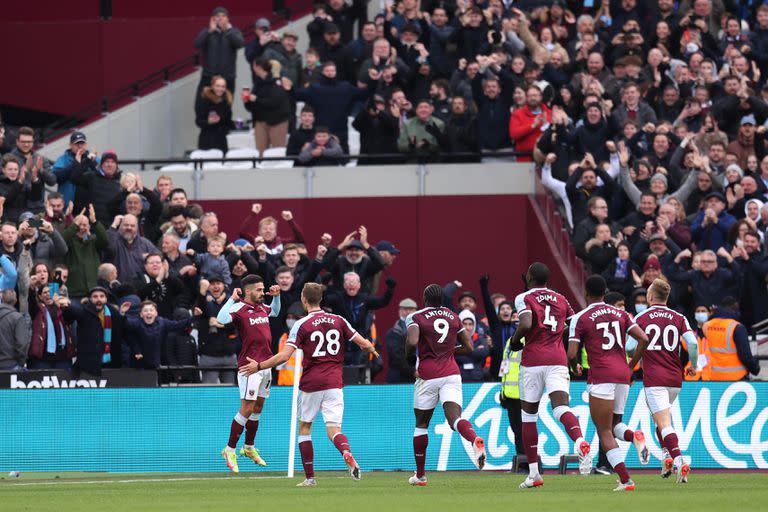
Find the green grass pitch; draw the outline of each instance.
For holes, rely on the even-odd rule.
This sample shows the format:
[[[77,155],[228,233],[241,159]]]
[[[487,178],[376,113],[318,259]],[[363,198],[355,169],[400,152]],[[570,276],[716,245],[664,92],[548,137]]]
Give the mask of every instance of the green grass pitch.
[[[266,510],[321,512],[354,510],[363,512],[436,511],[487,511],[530,510],[573,512],[583,511],[652,512],[660,510],[735,511],[768,510],[768,475],[758,473],[698,474],[694,471],[689,477],[690,483],[682,486],[648,473],[633,475],[638,487],[635,492],[613,493],[616,476],[545,475],[545,485],[541,488],[522,491],[516,488],[525,476],[499,472],[477,473],[428,473],[429,487],[412,487],[407,484],[409,473],[399,472],[364,473],[363,481],[355,482],[343,473],[317,473],[318,486],[314,488],[295,488],[302,478],[288,479],[277,475],[245,473],[240,475],[214,474],[136,474],[108,475],[81,473],[63,473],[57,477],[50,473],[22,474],[20,478],[3,477],[0,481],[0,510],[11,512],[22,511],[162,511],[166,512]]]

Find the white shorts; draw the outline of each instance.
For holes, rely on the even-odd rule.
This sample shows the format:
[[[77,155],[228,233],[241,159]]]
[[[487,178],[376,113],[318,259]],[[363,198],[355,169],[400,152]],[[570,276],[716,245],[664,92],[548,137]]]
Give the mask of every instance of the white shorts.
[[[630,387],[631,385],[614,383],[602,383],[598,384],[588,384],[587,389],[589,395],[604,400],[614,400],[613,410],[614,414],[623,414],[628,396]]]
[[[240,392],[240,398],[244,400],[256,400],[257,397],[268,398],[270,394],[270,389],[272,377],[271,369],[266,369],[247,376],[238,372],[238,384]]]
[[[435,409],[438,403],[453,402],[462,407],[462,383],[460,375],[452,375],[428,380],[418,379],[416,380],[414,388],[414,409],[423,410],[430,410]]]
[[[335,388],[312,392],[300,392],[298,399],[299,417],[301,422],[308,423],[313,423],[318,413],[322,410],[322,416],[324,421],[327,426],[341,426],[343,418],[344,408],[344,399],[343,390],[339,388]]]
[[[569,394],[570,380],[569,372],[567,366],[555,365],[548,365],[544,366],[520,367],[520,396],[521,400],[531,403],[536,403],[540,401],[546,388],[547,395],[557,391],[562,391]]]
[[[652,414],[654,414],[669,409],[676,399],[679,393],[681,388],[659,386],[657,387],[648,387],[644,388],[644,391],[647,405]]]

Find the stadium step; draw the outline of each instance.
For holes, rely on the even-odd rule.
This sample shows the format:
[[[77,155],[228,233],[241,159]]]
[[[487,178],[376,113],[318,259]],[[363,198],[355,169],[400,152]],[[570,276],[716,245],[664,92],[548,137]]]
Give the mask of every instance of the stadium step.
[[[579,457],[574,454],[570,455],[562,455],[560,458],[559,469],[558,467],[559,474],[563,475],[566,474],[567,469],[568,465],[572,463],[579,464]]]
[[[528,463],[527,456],[523,454],[518,454],[513,457],[512,466],[512,472],[517,473],[522,465]],[[540,473],[543,473],[543,466],[542,462],[541,457],[538,457],[538,462],[540,470]]]

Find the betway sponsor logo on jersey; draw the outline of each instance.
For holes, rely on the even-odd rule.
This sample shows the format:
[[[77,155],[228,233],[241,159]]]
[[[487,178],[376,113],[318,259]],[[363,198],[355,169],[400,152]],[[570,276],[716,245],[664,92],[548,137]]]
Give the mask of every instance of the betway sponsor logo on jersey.
[[[106,388],[108,380],[104,379],[97,380],[93,379],[60,379],[56,376],[45,376],[40,380],[20,380],[16,374],[10,375],[10,389],[22,389],[75,388]]]
[[[249,318],[250,325],[264,324],[268,324],[270,320],[266,317],[259,317],[257,318]]]
[[[455,315],[451,311],[443,309],[436,309],[425,313],[424,318],[429,319],[435,316],[443,316],[447,317],[451,319],[455,319]]]
[[[619,310],[611,308],[601,308],[596,310],[590,314],[589,319],[593,321],[597,318],[601,316],[606,314],[610,314],[615,316],[618,318],[622,318]]]
[[[765,383],[733,382],[684,385],[678,399],[670,410],[672,421],[676,429],[681,450],[694,466],[710,468],[768,468],[768,396]],[[464,386],[465,409],[462,416],[472,422],[478,434],[485,438],[488,458],[485,469],[508,470],[515,452],[514,435],[509,426],[506,411],[499,406],[499,384],[485,382],[472,394],[466,393],[469,386]],[[547,467],[557,466],[562,455],[573,453],[573,444],[560,423],[555,420],[545,396],[539,410],[539,454]],[[438,438],[439,452],[436,470],[470,469],[473,447],[450,428],[445,421],[430,428]],[[656,440],[652,419],[642,392],[642,383],[635,383],[631,389],[623,419],[629,428],[645,432],[647,445],[653,457],[660,461],[663,454]],[[578,418],[586,439],[595,447],[599,444],[596,432],[590,417],[585,382],[571,383],[571,409]],[[619,441],[619,445],[630,467],[641,467],[636,452],[630,443]]]
[[[546,301],[551,303],[555,303],[558,302],[557,297],[556,295],[550,294],[543,294],[536,297],[537,302],[541,303]]]

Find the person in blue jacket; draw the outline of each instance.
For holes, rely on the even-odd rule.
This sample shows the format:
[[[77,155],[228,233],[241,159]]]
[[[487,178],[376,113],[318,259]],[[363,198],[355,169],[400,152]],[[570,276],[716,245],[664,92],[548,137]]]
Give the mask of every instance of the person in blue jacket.
[[[171,320],[158,316],[157,305],[151,301],[143,301],[140,306],[140,317],[126,316],[127,327],[135,336],[129,336],[133,359],[132,364],[137,367],[147,369],[155,369],[161,365],[161,349],[163,342],[170,332],[182,331],[192,325],[193,317],[188,317],[182,320]],[[200,308],[195,308],[195,316],[199,316],[201,312]],[[121,313],[124,314],[124,310],[121,306]]]

